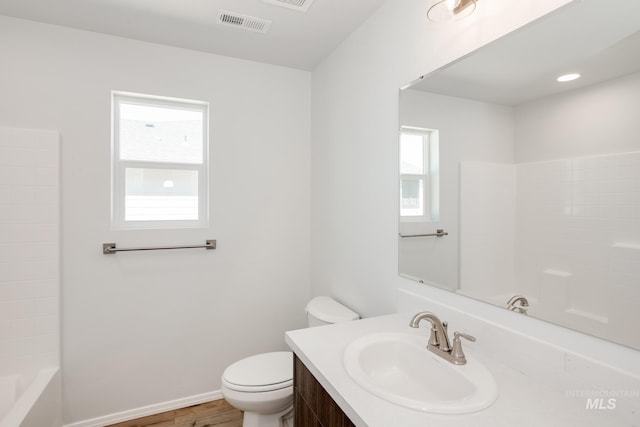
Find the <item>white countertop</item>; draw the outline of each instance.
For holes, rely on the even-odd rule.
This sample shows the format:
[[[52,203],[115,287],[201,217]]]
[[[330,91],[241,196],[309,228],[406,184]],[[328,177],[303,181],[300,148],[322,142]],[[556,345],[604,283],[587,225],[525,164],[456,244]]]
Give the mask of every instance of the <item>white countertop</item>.
[[[612,427],[631,426],[635,424],[622,423],[611,417],[606,409],[586,409],[586,399],[567,395],[566,383],[559,379],[557,383],[542,383],[539,379],[530,377],[473,349],[474,343],[464,342],[465,353],[477,358],[492,372],[498,385],[498,397],[492,406],[478,413],[459,415],[438,415],[405,408],[388,402],[364,390],[349,377],[343,365],[343,353],[348,344],[363,335],[382,332],[398,332],[418,334],[424,336],[426,346],[429,328],[426,324],[417,329],[408,327],[412,315],[407,314],[394,314],[338,324],[286,332],[286,342],[357,427],[511,427],[515,426],[534,427]]]

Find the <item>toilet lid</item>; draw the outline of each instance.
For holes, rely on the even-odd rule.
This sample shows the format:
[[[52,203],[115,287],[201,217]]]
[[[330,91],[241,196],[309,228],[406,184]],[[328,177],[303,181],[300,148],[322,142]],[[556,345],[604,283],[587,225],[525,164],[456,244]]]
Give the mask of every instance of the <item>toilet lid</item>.
[[[222,378],[230,388],[245,390],[251,388],[262,391],[281,388],[291,385],[293,381],[293,356],[292,352],[272,352],[252,356],[238,361],[229,366],[224,372]]]
[[[312,299],[307,305],[305,311],[309,314],[324,322],[332,324],[337,323],[356,320],[359,319],[359,315],[330,297],[324,296],[320,296]]]

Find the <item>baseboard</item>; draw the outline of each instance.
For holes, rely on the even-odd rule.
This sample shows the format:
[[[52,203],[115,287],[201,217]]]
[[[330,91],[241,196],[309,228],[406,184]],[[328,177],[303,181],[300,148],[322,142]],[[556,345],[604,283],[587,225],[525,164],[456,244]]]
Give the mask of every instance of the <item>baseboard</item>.
[[[65,424],[64,427],[104,427],[113,424],[169,411],[223,398],[221,390],[210,392],[192,396],[161,403],[155,404],[117,413],[94,418],[70,424]]]

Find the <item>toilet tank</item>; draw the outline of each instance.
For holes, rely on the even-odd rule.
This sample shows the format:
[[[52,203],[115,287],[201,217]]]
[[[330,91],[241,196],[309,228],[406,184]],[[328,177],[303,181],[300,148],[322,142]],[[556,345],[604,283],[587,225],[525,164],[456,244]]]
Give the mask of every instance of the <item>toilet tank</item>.
[[[308,326],[311,327],[350,321],[356,320],[360,318],[358,314],[331,298],[326,296],[320,296],[312,299],[307,305],[305,309],[307,316]]]

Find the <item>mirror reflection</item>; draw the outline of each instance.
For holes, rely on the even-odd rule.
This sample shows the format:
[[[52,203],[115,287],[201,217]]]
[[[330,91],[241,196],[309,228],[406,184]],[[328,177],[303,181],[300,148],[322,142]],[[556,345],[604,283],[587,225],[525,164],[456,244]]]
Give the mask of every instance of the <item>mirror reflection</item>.
[[[402,276],[495,304],[520,314],[532,316],[640,349],[640,212],[640,1],[614,0],[611,8],[602,8],[598,0],[584,0],[570,4],[452,64],[423,77],[400,92],[400,154],[399,271]]]

